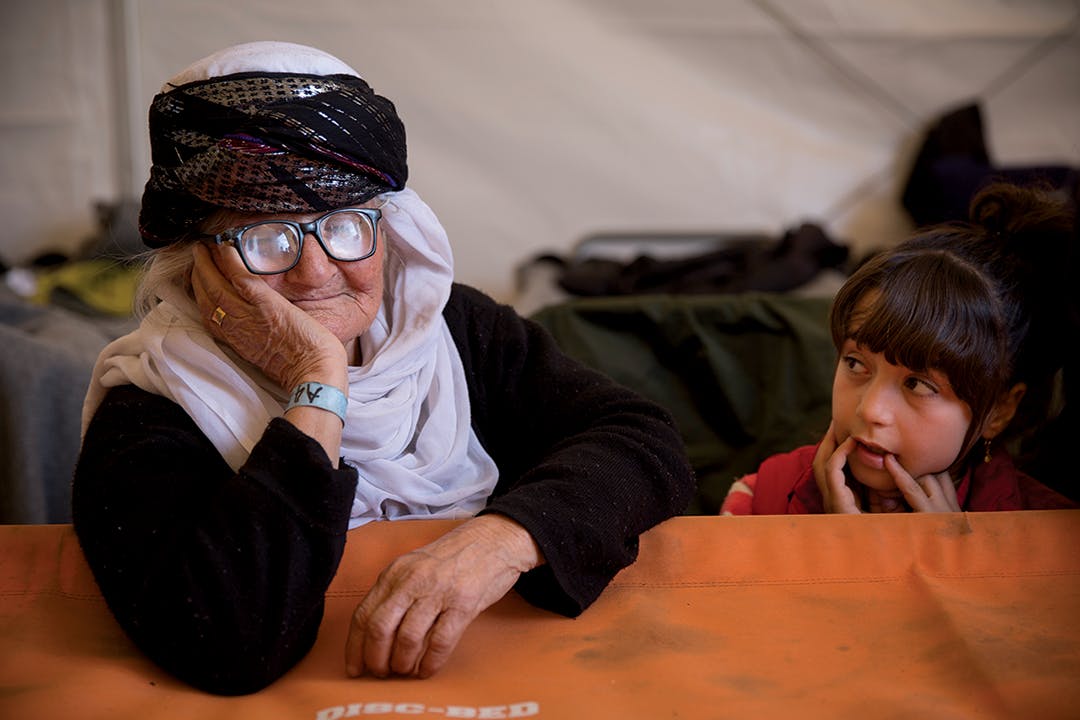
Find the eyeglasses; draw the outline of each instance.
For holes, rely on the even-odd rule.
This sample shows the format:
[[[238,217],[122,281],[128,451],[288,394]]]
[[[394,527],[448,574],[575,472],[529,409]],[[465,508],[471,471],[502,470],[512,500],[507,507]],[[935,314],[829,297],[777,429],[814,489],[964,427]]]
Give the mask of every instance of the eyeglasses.
[[[331,211],[310,222],[299,222],[284,220],[266,220],[230,229],[215,235],[208,235],[219,245],[233,245],[237,250],[246,268],[253,274],[268,275],[283,273],[293,268],[299,261],[305,236],[311,233],[329,257],[337,261],[349,262],[363,260],[374,254],[376,247],[377,225],[382,213],[379,208],[345,208]]]

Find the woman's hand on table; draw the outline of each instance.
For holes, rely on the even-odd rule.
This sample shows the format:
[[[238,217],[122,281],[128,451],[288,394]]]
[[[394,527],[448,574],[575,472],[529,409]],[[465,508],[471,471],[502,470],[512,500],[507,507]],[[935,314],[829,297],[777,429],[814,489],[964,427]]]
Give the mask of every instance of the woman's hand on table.
[[[429,678],[444,665],[471,621],[510,590],[520,575],[544,562],[538,548],[524,527],[504,516],[489,514],[473,518],[435,541],[398,558],[387,567],[353,613],[345,648],[346,669],[350,676],[357,677],[366,673],[380,678],[394,674]]]

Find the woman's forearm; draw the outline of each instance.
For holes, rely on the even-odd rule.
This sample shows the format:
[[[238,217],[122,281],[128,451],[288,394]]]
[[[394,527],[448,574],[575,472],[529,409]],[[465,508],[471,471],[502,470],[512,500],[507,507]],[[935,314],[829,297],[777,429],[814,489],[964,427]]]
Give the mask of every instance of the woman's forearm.
[[[320,447],[282,420],[274,420],[240,472],[233,473],[203,436],[183,422],[186,415],[168,401],[130,388],[119,393],[131,402],[107,402],[91,426],[75,478],[73,517],[80,542],[111,610],[134,641],[154,661],[194,686],[219,694],[249,693],[276,679],[303,656],[314,641],[323,608],[324,593],[340,562],[356,476],[350,469],[336,470],[329,466]],[[160,428],[163,434],[118,448],[110,438],[131,436],[130,423],[143,423],[141,430]]]

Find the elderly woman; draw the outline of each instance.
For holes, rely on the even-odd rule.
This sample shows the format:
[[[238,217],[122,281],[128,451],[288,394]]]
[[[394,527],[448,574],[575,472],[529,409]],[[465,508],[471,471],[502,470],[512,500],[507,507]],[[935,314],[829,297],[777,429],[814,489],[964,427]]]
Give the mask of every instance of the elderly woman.
[[[546,332],[475,290],[453,283],[450,245],[438,219],[406,184],[405,131],[393,107],[342,61],[310,47],[267,42],[234,46],[197,62],[166,83],[149,110],[153,165],[143,198],[139,231],[154,251],[139,295],[144,314],[139,329],[105,347],[97,363],[84,409],[84,438],[73,487],[73,522],[110,610],[131,638],[156,663],[195,686],[220,694],[250,693],[274,681],[308,653],[319,629],[326,591],[342,556],[347,530],[373,520],[462,517],[463,523],[427,547],[393,561],[355,611],[345,644],[345,670],[350,676],[430,675],[444,665],[469,622],[512,588],[536,606],[574,617],[590,605],[618,571],[635,560],[639,533],[686,508],[694,483],[679,436],[666,412],[559,353]]]

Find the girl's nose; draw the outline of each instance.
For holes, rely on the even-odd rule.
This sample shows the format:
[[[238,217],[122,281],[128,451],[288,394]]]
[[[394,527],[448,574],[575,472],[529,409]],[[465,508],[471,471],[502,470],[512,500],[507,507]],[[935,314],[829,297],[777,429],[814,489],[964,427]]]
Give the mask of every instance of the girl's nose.
[[[876,379],[865,386],[859,400],[857,411],[859,417],[869,424],[880,425],[889,424],[893,417],[893,404],[896,400],[895,393],[887,384]]]

